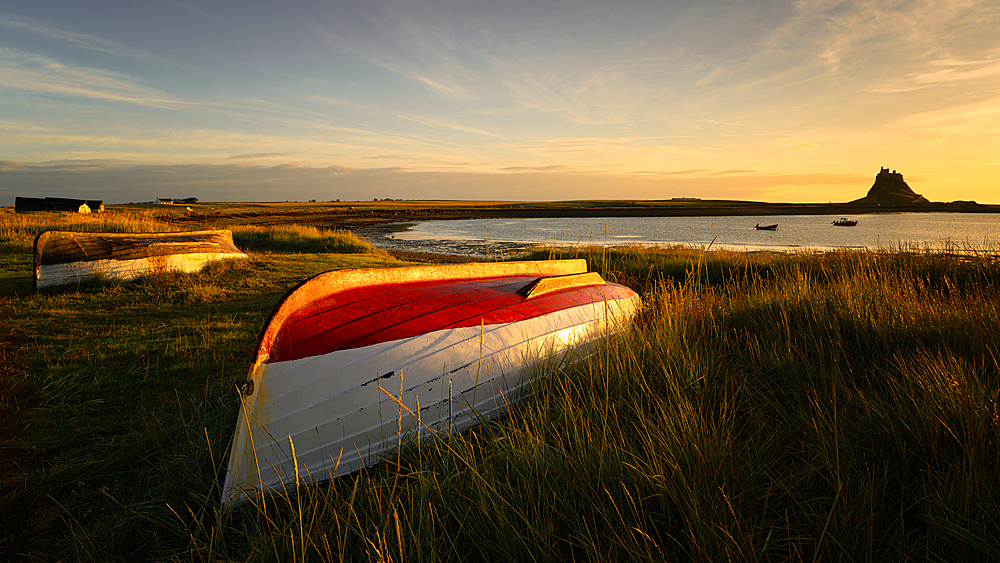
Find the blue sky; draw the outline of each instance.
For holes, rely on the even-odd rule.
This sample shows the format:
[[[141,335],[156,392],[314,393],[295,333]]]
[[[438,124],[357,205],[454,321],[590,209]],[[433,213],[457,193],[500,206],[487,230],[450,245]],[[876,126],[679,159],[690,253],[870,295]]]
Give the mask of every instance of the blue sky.
[[[0,2],[0,205],[11,205],[16,195],[83,197],[118,202],[194,196],[204,201],[369,200],[373,198],[446,199],[653,199],[691,197],[801,202],[847,201],[865,195],[881,165],[900,170],[913,189],[934,201],[1000,202],[1000,3],[974,0],[882,2],[802,1],[611,2],[603,1],[202,2],[184,1],[79,2],[34,0],[30,2]]]

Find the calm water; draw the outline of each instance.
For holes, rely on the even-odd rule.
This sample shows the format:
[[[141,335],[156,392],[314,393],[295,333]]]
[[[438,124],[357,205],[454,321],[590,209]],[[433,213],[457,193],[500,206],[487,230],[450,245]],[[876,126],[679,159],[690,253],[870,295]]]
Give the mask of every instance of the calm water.
[[[859,222],[856,227],[837,227],[830,223],[839,217],[822,215],[719,217],[666,217],[481,219],[434,221],[412,224],[405,231],[363,233],[378,246],[427,252],[480,255],[499,252],[515,252],[539,244],[589,245],[598,244],[686,245],[737,250],[824,250],[849,247],[860,248],[890,248],[902,245],[938,248],[953,246],[996,247],[1000,241],[1000,214],[915,213],[850,216]],[[778,223],[777,231],[757,231],[753,226]]]

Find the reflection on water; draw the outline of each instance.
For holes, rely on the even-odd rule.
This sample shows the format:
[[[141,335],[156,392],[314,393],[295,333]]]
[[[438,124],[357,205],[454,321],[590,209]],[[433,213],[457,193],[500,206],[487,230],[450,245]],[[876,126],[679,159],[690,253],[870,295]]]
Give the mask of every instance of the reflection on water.
[[[533,246],[551,244],[572,246],[633,244],[666,246],[677,245],[735,250],[766,250],[770,251],[825,250],[840,248],[891,248],[899,246],[941,249],[960,247],[990,248],[995,251],[1000,239],[1000,214],[899,213],[851,216],[859,222],[855,227],[833,226],[832,222],[840,217],[821,215],[688,217],[542,218],[506,219],[477,219],[434,221],[412,224],[401,230],[401,226],[363,230],[358,233],[380,247],[421,252],[475,256],[485,258],[516,255]],[[775,231],[756,230],[754,226],[775,224],[779,226]]]

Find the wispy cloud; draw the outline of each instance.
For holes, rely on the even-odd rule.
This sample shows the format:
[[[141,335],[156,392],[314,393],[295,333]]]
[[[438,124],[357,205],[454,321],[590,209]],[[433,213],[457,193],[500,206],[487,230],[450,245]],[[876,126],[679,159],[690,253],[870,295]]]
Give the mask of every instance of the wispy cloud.
[[[373,66],[421,85],[431,92],[451,100],[464,101],[480,98],[473,85],[475,81],[474,74],[461,63],[462,52],[448,41],[448,33],[441,28],[443,20],[412,11],[415,6],[378,7],[374,5],[359,6],[353,8],[366,11],[360,18],[364,25],[352,26],[342,21],[333,22],[332,28],[314,24],[311,28],[323,37],[327,44],[340,51],[351,54]]]
[[[725,170],[703,169],[691,169],[659,172],[655,171],[638,171],[632,174],[686,177],[690,178],[705,177],[730,176],[739,176],[743,177],[761,174],[759,171],[750,169],[733,169]]]
[[[398,118],[418,123],[436,128],[444,129],[448,129],[492,137],[500,136],[484,130],[468,126],[443,119],[418,116],[410,116],[398,114],[393,114]]]
[[[126,58],[141,60],[162,62],[159,58],[137,48],[121,45],[115,42],[102,38],[70,31],[33,19],[0,13],[0,26],[69,43],[76,47]]]
[[[234,155],[227,158],[230,160],[254,159],[263,158],[268,158],[288,156],[298,154],[294,152],[271,152],[269,153],[253,153]]]
[[[179,7],[192,13],[198,14],[198,15],[207,20],[224,25],[228,27],[235,27],[233,23],[223,19],[204,9],[187,2],[183,2],[178,0],[160,0],[166,3]]]
[[[1000,77],[1000,57],[995,50],[992,57],[984,59],[966,60],[951,58],[931,61],[929,66],[938,67],[933,70],[912,74],[912,81],[918,84],[938,84],[969,81],[995,77]]]
[[[369,103],[365,103],[354,100],[338,97],[318,95],[308,95],[305,99],[309,101],[323,104],[333,106],[345,107],[353,110],[371,113],[378,113],[382,110],[377,105]]]
[[[851,79],[861,82],[862,88],[877,92],[905,92],[924,86],[946,82],[972,80],[997,74],[997,27],[1000,23],[1000,7],[992,0],[958,0],[950,2],[923,0],[901,3],[846,3],[839,0],[805,0],[795,3],[796,13],[770,38],[768,57],[781,52],[805,54],[800,64],[809,65],[809,56],[829,72],[850,69]],[[783,56],[786,61],[796,60],[794,56]],[[986,58],[980,58],[985,49]]]
[[[954,159],[955,163],[966,164],[987,165],[991,165],[989,166],[1000,164],[1000,157],[994,157],[992,158],[987,157],[983,158],[962,158]]]
[[[529,113],[526,108],[518,106],[509,106],[497,107],[493,106],[479,109],[465,110],[462,113],[466,115],[495,117],[506,117],[526,114]]]
[[[637,143],[650,144],[651,141],[661,141],[669,139],[684,138],[684,136],[628,136],[624,137],[572,137],[527,139],[516,144],[509,145],[513,148],[536,148],[540,147],[553,148],[562,148],[603,147],[629,145],[633,145]],[[651,143],[655,144],[666,144],[664,143]]]
[[[778,144],[787,150],[798,151],[815,151],[823,148],[817,143],[816,143],[795,138],[783,138],[778,141]]]
[[[904,129],[912,129],[929,134],[935,137],[946,138],[964,135],[978,137],[995,138],[996,131],[1000,131],[1000,97],[993,97],[986,100],[951,106],[940,109],[916,113],[899,120],[897,126]]]
[[[163,92],[143,86],[132,78],[120,73],[93,68],[70,66],[40,55],[22,53],[0,46],[0,86],[25,91],[39,95],[77,97],[126,103],[168,109],[175,109],[192,104],[175,98]]]
[[[570,167],[562,165],[549,165],[547,166],[517,166],[500,168],[501,171],[516,172],[570,172],[576,170]]]
[[[575,123],[594,126],[644,121],[654,122],[664,120],[668,109],[662,105],[664,94],[671,86],[671,81],[683,79],[689,70],[672,55],[635,55],[628,51],[608,50],[601,52],[556,52],[547,57],[535,57],[494,61],[491,73],[515,105],[554,116]]]
[[[704,86],[708,85],[712,83],[725,72],[725,69],[718,67],[714,67],[704,76],[695,81],[694,84],[696,86]]]
[[[671,171],[664,172],[660,172],[660,174],[672,176],[679,176],[700,175],[707,174],[713,172],[712,170],[708,169],[689,169],[685,170]]]

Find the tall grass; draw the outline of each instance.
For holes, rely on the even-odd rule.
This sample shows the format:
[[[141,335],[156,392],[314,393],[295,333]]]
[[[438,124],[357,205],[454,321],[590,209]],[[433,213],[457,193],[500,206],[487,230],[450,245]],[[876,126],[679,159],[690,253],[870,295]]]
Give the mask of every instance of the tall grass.
[[[299,225],[263,226],[242,225],[232,227],[234,241],[238,247],[247,251],[266,251],[279,252],[355,254],[364,253],[375,254],[381,252],[371,244],[346,231],[339,231]]]
[[[153,212],[142,210],[120,210],[86,214],[55,212],[41,212],[15,213],[9,210],[0,210],[0,245],[9,253],[21,248],[30,248],[36,236],[46,230],[66,230],[100,232],[159,232],[171,230],[169,224],[157,219]]]
[[[36,428],[29,444],[52,460],[46,470],[22,475],[17,501],[35,499],[48,519],[48,542],[28,543],[36,552],[85,560],[268,561],[554,560],[817,561],[994,560],[1000,558],[1000,366],[1000,265],[987,253],[968,256],[898,251],[779,255],[627,248],[585,249],[559,254],[585,256],[606,276],[641,289],[646,307],[632,330],[603,344],[587,359],[538,378],[534,395],[507,417],[459,435],[408,446],[371,469],[319,485],[288,485],[283,494],[252,501],[233,511],[220,510],[218,499],[238,402],[233,386],[250,362],[244,358],[275,289],[259,269],[213,272],[228,294],[191,302],[198,315],[183,322],[153,295],[174,290],[137,284],[94,289],[96,301],[118,299],[91,333],[47,334],[41,327],[96,303],[85,292],[38,296],[3,309],[25,327],[21,362],[35,393],[27,409]],[[101,369],[100,358],[114,358],[115,369]]]
[[[788,560],[989,560],[1000,556],[1000,432],[996,412],[1000,381],[997,364],[1000,268],[990,261],[974,263],[934,254],[846,252],[823,255],[768,256],[629,249],[602,253],[608,275],[635,280],[646,286],[647,310],[637,329],[615,340],[577,367],[541,378],[537,395],[506,421],[409,450],[373,470],[320,487],[276,497],[269,506],[252,505],[232,516],[212,514],[205,538],[193,537],[183,559],[207,560],[222,554],[276,560],[306,559],[321,560]],[[239,539],[245,552],[219,543]]]

